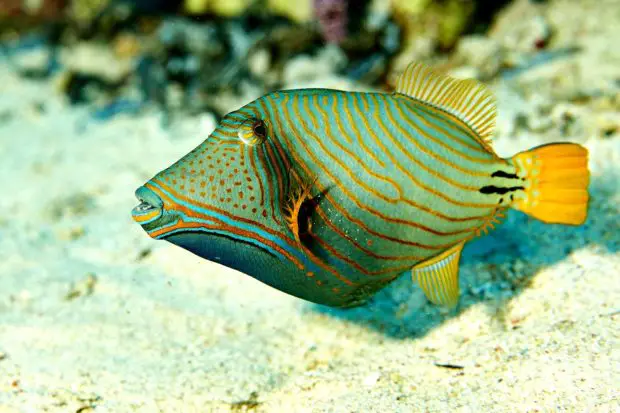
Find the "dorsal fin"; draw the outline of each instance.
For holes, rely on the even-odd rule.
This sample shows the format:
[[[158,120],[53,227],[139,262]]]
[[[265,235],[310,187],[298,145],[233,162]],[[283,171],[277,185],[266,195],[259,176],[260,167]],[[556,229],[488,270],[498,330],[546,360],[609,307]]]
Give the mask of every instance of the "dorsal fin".
[[[483,140],[488,142],[494,133],[496,117],[496,106],[495,99],[486,86],[473,79],[460,80],[436,73],[428,67],[420,63],[411,63],[398,80],[396,91],[450,113],[456,116],[466,124]]]

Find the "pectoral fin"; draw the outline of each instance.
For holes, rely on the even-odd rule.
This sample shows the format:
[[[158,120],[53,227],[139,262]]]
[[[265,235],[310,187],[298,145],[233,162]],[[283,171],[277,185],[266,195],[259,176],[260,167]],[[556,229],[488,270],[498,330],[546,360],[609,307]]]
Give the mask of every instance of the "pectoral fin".
[[[459,298],[458,275],[459,261],[464,243],[460,243],[437,256],[423,262],[417,265],[412,268],[412,279],[417,282],[424,292],[427,298],[435,304],[453,307],[457,304]]]

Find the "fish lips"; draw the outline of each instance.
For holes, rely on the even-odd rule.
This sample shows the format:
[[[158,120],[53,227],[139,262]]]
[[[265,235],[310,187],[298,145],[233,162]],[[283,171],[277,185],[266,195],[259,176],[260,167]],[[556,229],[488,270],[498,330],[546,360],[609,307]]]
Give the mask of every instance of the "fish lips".
[[[150,185],[149,181],[145,185],[137,189],[135,193],[136,197],[141,203],[132,209],[132,219],[140,224],[142,228],[151,238],[158,239],[166,239],[170,235],[181,229],[179,225],[182,218],[172,205],[165,204],[159,194],[158,190]]]
[[[164,205],[162,200],[154,191],[144,186],[142,186],[136,190],[135,195],[140,202],[138,206],[134,207],[132,211],[132,219],[143,226],[152,223],[161,218],[164,212]]]
[[[140,201],[139,205],[133,208],[132,213],[132,217],[152,238],[159,239],[165,238],[179,220],[178,214],[173,210],[167,210],[161,197],[153,190],[145,186],[142,186],[135,191],[136,198]]]

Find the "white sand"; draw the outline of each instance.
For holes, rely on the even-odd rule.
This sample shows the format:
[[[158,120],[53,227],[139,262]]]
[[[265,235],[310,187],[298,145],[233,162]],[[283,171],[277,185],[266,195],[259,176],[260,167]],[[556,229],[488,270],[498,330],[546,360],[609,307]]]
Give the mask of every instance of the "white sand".
[[[448,313],[426,303],[421,292],[405,277],[380,294],[372,305],[348,311],[329,310],[289,297],[240,273],[200,259],[175,246],[151,240],[130,218],[134,189],[206,138],[210,123],[187,118],[183,127],[163,132],[155,115],[120,117],[107,123],[84,125],[87,113],[64,105],[50,85],[23,82],[2,68],[0,77],[0,412],[127,412],[165,412],[244,411],[267,412],[620,411],[620,220],[620,134],[602,139],[589,132],[578,139],[590,150],[592,174],[590,218],[582,228],[544,225],[514,212],[497,231],[467,247],[461,269],[463,294],[458,312]],[[618,6],[616,10],[600,8],[580,36],[585,52],[527,75],[545,80],[548,72],[561,73],[569,65],[581,65],[580,81],[605,91],[620,79],[620,29],[600,22],[620,21],[620,2],[604,2]],[[504,156],[558,137],[521,132],[516,136],[500,136],[495,147]],[[500,110],[508,120],[518,105],[498,84]],[[434,363],[453,363],[463,369],[440,368]],[[613,11],[618,19],[600,20]],[[38,103],[46,106],[43,114],[36,111]]]

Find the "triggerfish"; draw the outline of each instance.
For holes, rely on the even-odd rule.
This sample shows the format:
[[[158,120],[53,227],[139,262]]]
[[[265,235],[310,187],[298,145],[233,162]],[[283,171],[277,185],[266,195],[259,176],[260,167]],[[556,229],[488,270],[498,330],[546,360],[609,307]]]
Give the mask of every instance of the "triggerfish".
[[[286,293],[316,303],[339,307],[357,306],[407,271],[432,303],[453,307],[459,299],[458,276],[459,257],[465,243],[497,225],[507,208],[514,208],[547,223],[578,225],[586,221],[589,179],[587,150],[576,143],[551,143],[522,152],[510,158],[500,158],[491,147],[496,115],[496,102],[487,88],[476,81],[452,79],[419,64],[411,64],[400,77],[394,93],[359,93],[322,89],[287,90],[270,93],[226,115],[208,138],[192,151],[135,191],[140,202],[131,215],[152,238],[167,240],[202,257],[234,268]]]

